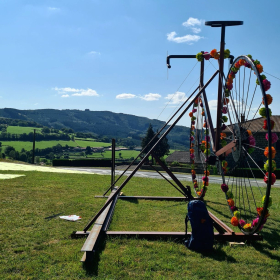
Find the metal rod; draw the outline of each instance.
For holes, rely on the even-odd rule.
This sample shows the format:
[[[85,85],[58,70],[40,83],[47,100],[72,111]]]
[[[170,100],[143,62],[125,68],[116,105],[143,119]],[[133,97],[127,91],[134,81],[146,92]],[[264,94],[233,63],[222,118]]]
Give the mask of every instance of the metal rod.
[[[33,149],[32,160],[32,164],[34,164],[35,154],[35,143],[36,133],[36,129],[34,129],[33,138]]]
[[[126,179],[118,189],[114,195],[110,198],[100,210],[88,224],[84,229],[86,232],[89,228],[96,220],[106,208],[109,204],[114,198],[130,180],[143,164],[147,159],[155,148],[161,142],[163,138],[167,136],[168,134],[174,127],[189,109],[192,105],[194,101],[203,91],[211,82],[216,76],[219,72],[219,70],[217,70],[204,86],[197,94],[194,98],[192,102],[186,107],[180,115],[174,122],[164,133],[151,149],[142,159],[138,165],[136,167]]]
[[[119,180],[125,173],[133,164],[140,156],[143,152],[150,144],[162,131],[177,114],[189,100],[193,95],[199,88],[199,85],[187,99],[173,115],[163,126],[154,136],[150,141],[142,150],[137,156],[123,172],[114,183],[115,185]],[[106,195],[111,188],[111,186],[110,186],[103,195]]]
[[[219,70],[221,74],[220,76],[219,74],[218,90],[217,107],[217,111],[216,130],[216,136],[217,136],[215,140],[215,150],[217,151],[219,150],[221,125],[222,102],[223,79],[224,61],[224,55],[225,35],[225,27],[223,24],[221,27],[221,40],[220,47]]]
[[[115,139],[112,139],[112,160],[111,165],[112,163],[111,170],[111,191],[112,191],[114,187],[115,177]]]

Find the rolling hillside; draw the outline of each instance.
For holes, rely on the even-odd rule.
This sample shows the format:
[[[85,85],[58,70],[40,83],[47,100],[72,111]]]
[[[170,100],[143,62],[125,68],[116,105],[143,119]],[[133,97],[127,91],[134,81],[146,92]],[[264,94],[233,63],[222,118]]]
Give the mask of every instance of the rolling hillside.
[[[107,136],[111,138],[131,138],[140,142],[142,137],[144,136],[150,123],[153,125],[154,130],[158,130],[164,125],[163,121],[148,119],[148,118],[125,114],[106,111],[92,111],[70,110],[41,109],[39,110],[19,110],[11,108],[0,109],[0,117],[36,122],[42,125],[58,129],[65,128],[71,128],[76,132],[90,132],[98,136]],[[169,143],[171,147],[187,147],[189,142],[189,128],[181,126],[176,126],[168,136]]]

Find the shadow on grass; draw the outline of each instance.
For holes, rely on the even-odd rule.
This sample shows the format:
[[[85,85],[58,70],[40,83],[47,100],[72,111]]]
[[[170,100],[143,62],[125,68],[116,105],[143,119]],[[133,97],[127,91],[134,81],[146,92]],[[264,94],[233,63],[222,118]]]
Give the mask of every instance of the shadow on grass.
[[[94,256],[85,262],[83,262],[83,269],[87,270],[86,271],[86,275],[89,276],[98,276],[98,269],[100,258],[100,257],[106,246],[106,236],[103,236],[98,242],[98,247],[93,255]]]
[[[128,202],[135,204],[139,204],[138,198],[137,200],[136,198],[130,199],[124,199],[118,198],[118,199],[123,201]]]

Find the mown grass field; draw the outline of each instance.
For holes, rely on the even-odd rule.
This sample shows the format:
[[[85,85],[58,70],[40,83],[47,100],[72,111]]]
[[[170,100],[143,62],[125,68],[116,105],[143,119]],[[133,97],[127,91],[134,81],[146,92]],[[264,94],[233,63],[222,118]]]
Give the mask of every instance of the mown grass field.
[[[16,134],[22,134],[24,133],[29,134],[31,131],[33,134],[35,128],[37,133],[38,132],[42,131],[41,130],[41,128],[35,127],[29,127],[13,126],[8,126],[7,129],[7,133]]]
[[[87,267],[83,266],[80,262],[82,255],[81,248],[85,239],[71,239],[70,235],[73,231],[82,230],[92,215],[98,211],[105,201],[93,197],[103,193],[110,183],[110,176],[75,174],[60,174],[36,172],[1,171],[6,174],[25,174],[26,176],[13,179],[0,181],[0,205],[1,209],[0,222],[0,279],[230,279],[279,279],[280,243],[279,229],[280,225],[279,202],[280,189],[272,188],[273,205],[270,209],[271,215],[262,234],[265,241],[248,243],[243,246],[230,247],[228,243],[216,243],[213,252],[203,254],[190,251],[184,247],[182,243],[170,240],[140,240],[136,238],[109,238],[101,243],[93,264]],[[187,203],[156,201],[121,201],[117,203],[110,230],[129,230],[184,231],[184,220],[187,210]],[[127,195],[178,195],[177,191],[166,182],[159,179],[133,178],[123,191]],[[208,209],[222,220],[229,224],[229,214],[224,202],[224,197],[219,185],[210,185],[207,193],[206,200]],[[47,219],[45,218],[58,214],[63,215],[76,214],[81,216],[82,220],[75,222],[67,222],[56,217]]]

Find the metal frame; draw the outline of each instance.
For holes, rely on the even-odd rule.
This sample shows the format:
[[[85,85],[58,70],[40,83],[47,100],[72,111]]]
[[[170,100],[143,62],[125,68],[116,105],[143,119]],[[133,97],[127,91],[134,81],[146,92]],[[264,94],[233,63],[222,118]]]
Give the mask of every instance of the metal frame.
[[[103,235],[114,236],[135,236],[147,238],[157,238],[170,237],[178,239],[185,239],[191,232],[148,232],[108,231],[111,219],[113,215],[114,209],[118,199],[140,199],[178,201],[189,201],[194,199],[189,186],[184,187],[182,183],[177,178],[153,152],[157,146],[168,134],[191,107],[196,99],[202,95],[206,110],[206,114],[209,115],[208,120],[210,119],[209,128],[211,132],[213,149],[216,152],[216,156],[226,153],[236,145],[234,141],[223,148],[219,149],[219,136],[220,122],[219,114],[222,104],[223,75],[224,59],[224,49],[225,27],[228,26],[244,24],[243,22],[235,21],[216,21],[204,23],[213,27],[221,27],[220,65],[218,69],[205,85],[203,81],[204,73],[204,59],[201,63],[200,76],[200,83],[198,87],[189,97],[154,137],[150,142],[140,153],[136,158],[125,170],[115,182],[114,162],[115,160],[112,152],[112,161],[111,184],[110,188],[101,196],[94,196],[97,198],[108,198],[104,205],[85,227],[82,231],[77,231],[72,234],[72,238],[84,236],[88,236],[81,251],[85,252],[81,261],[87,261],[91,259],[96,249],[98,241]],[[120,196],[120,192],[144,163],[146,162],[151,154],[163,169],[173,180],[177,186],[176,186],[157,170],[155,169],[158,173],[182,194],[184,195],[180,197],[171,197],[131,196]],[[216,228],[215,239],[220,240],[227,241],[262,240],[262,237],[256,234],[248,236],[241,233],[236,233],[210,212],[208,212],[213,222],[213,226]],[[214,136],[214,130],[210,115],[205,89],[219,72],[218,93],[217,128]],[[183,111],[167,129],[148,152],[144,155],[139,163],[121,185],[120,187],[115,187],[116,183],[148,146],[163,130],[174,117],[179,113],[182,108]],[[170,69],[170,58],[195,58],[195,55],[171,55],[167,57],[167,65]],[[193,96],[192,100],[183,110],[183,108]],[[110,189],[111,191],[110,196],[105,196]],[[91,232],[87,230],[93,225]],[[114,147],[114,140],[111,146]],[[233,60],[233,56],[229,57]],[[195,92],[199,89],[198,93]]]

